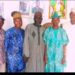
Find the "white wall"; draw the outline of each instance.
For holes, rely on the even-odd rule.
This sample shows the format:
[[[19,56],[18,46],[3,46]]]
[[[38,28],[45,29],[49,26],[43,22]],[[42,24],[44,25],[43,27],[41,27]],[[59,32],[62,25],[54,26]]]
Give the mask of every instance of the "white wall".
[[[11,16],[11,12],[15,10],[19,10],[19,0],[0,0],[0,2],[3,2],[4,4],[4,15],[3,15],[6,20],[5,19],[5,23],[3,28],[6,30],[12,27],[13,25],[13,21]],[[48,5],[48,3],[49,5],[48,0],[41,0],[45,7],[44,6],[45,11],[44,11],[42,24],[43,24],[50,21],[50,19],[48,17],[48,10],[49,12],[48,7],[49,9]],[[71,8],[75,8],[75,0],[67,0],[67,19],[61,19],[61,23],[66,22],[69,20],[69,13],[71,10]],[[22,28],[25,29],[25,28],[28,23],[32,23],[33,21],[33,19],[29,18],[23,17],[23,24]],[[74,63],[75,65],[75,62]],[[71,68],[71,67],[70,66],[70,68]]]
[[[19,0],[6,0],[6,1],[5,0],[2,1],[2,0],[0,0],[0,2],[3,2],[4,3],[4,17],[6,20],[5,20],[5,23],[3,27],[6,30],[12,27],[13,26],[13,21],[11,16],[11,12],[15,10],[19,10]],[[41,2],[45,4],[45,9],[46,11],[44,11],[45,14],[44,15],[42,23],[48,22],[49,20],[48,20],[48,9],[49,8],[48,5],[49,3],[48,3],[48,0],[44,0]],[[22,17],[23,18],[23,26],[22,26],[23,29],[25,29],[26,25],[30,23],[33,23],[33,19],[32,18],[24,17],[24,16]],[[31,0],[29,0],[30,2]],[[33,0],[32,0],[33,1]]]
[[[4,27],[2,27],[6,30],[12,27],[13,25],[13,21],[11,16],[11,12],[15,10],[19,10],[19,1],[21,0],[0,0],[0,2],[3,2],[4,4],[4,15],[3,15],[6,20],[5,21]],[[48,7],[49,3],[48,0],[41,0],[45,7],[44,8],[45,10],[43,16],[44,16],[43,19],[42,24],[43,24],[50,21],[50,19],[48,17],[48,13],[49,9],[48,11],[49,5]],[[69,13],[72,7],[75,7],[74,3],[75,5],[75,1],[73,0],[68,0],[67,3],[67,19],[63,20],[65,19],[62,19],[61,22],[67,22],[65,21],[69,20]],[[32,23],[33,21],[33,19],[25,17],[23,17],[23,24],[22,28],[25,29],[25,28],[28,23]],[[32,1],[33,1],[34,0],[32,0]]]

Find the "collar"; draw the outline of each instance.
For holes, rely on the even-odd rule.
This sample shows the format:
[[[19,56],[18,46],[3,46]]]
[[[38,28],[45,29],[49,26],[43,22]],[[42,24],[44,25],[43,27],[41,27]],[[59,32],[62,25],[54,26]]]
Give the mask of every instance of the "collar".
[[[37,27],[41,27],[40,23],[38,26],[36,23],[35,23],[32,24]]]

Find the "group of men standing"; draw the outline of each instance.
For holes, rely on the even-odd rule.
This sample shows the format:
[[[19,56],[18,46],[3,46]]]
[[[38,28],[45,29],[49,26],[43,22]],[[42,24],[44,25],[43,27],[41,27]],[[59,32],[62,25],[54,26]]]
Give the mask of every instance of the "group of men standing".
[[[54,12],[54,13],[51,18],[52,18],[51,24],[50,22],[48,25],[47,27],[47,25],[43,25],[42,27],[41,23],[43,18],[42,17],[42,13],[39,11],[35,12],[34,17],[34,23],[27,25],[28,26],[24,29],[26,30],[21,29],[22,23],[22,17],[20,12],[16,11],[15,11],[11,13],[11,15],[13,18],[14,27],[13,27],[9,29],[5,32],[2,28],[5,19],[1,16],[0,17],[0,42],[1,40],[0,45],[0,72],[5,72],[3,71],[10,72],[64,72],[64,67],[66,63],[66,46],[67,46],[69,42],[68,31],[67,33],[65,29],[64,31],[64,27],[59,26],[60,21],[60,17],[57,12]],[[75,24],[75,19],[73,18],[72,18],[72,14],[75,18],[75,13],[71,12],[70,16],[72,19],[71,22]],[[70,49],[72,49],[71,47]],[[2,69],[3,68],[5,69]]]

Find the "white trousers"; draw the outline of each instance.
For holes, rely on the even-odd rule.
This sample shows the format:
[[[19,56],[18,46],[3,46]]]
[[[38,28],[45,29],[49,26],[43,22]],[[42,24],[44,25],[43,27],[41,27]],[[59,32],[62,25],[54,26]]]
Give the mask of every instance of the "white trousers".
[[[1,64],[0,67],[0,72],[5,72],[6,70],[6,64],[4,63],[5,64]]]

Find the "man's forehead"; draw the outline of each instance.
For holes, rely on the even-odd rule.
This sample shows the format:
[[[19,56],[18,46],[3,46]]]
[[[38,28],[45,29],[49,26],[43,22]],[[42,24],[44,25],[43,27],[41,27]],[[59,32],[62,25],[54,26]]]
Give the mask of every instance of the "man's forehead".
[[[75,8],[72,8],[71,10],[71,14],[75,15]]]
[[[37,12],[36,11],[35,16],[41,16],[43,14],[41,12]]]
[[[75,15],[75,12],[72,12],[69,14],[74,15]]]
[[[0,17],[0,22],[3,21]]]

